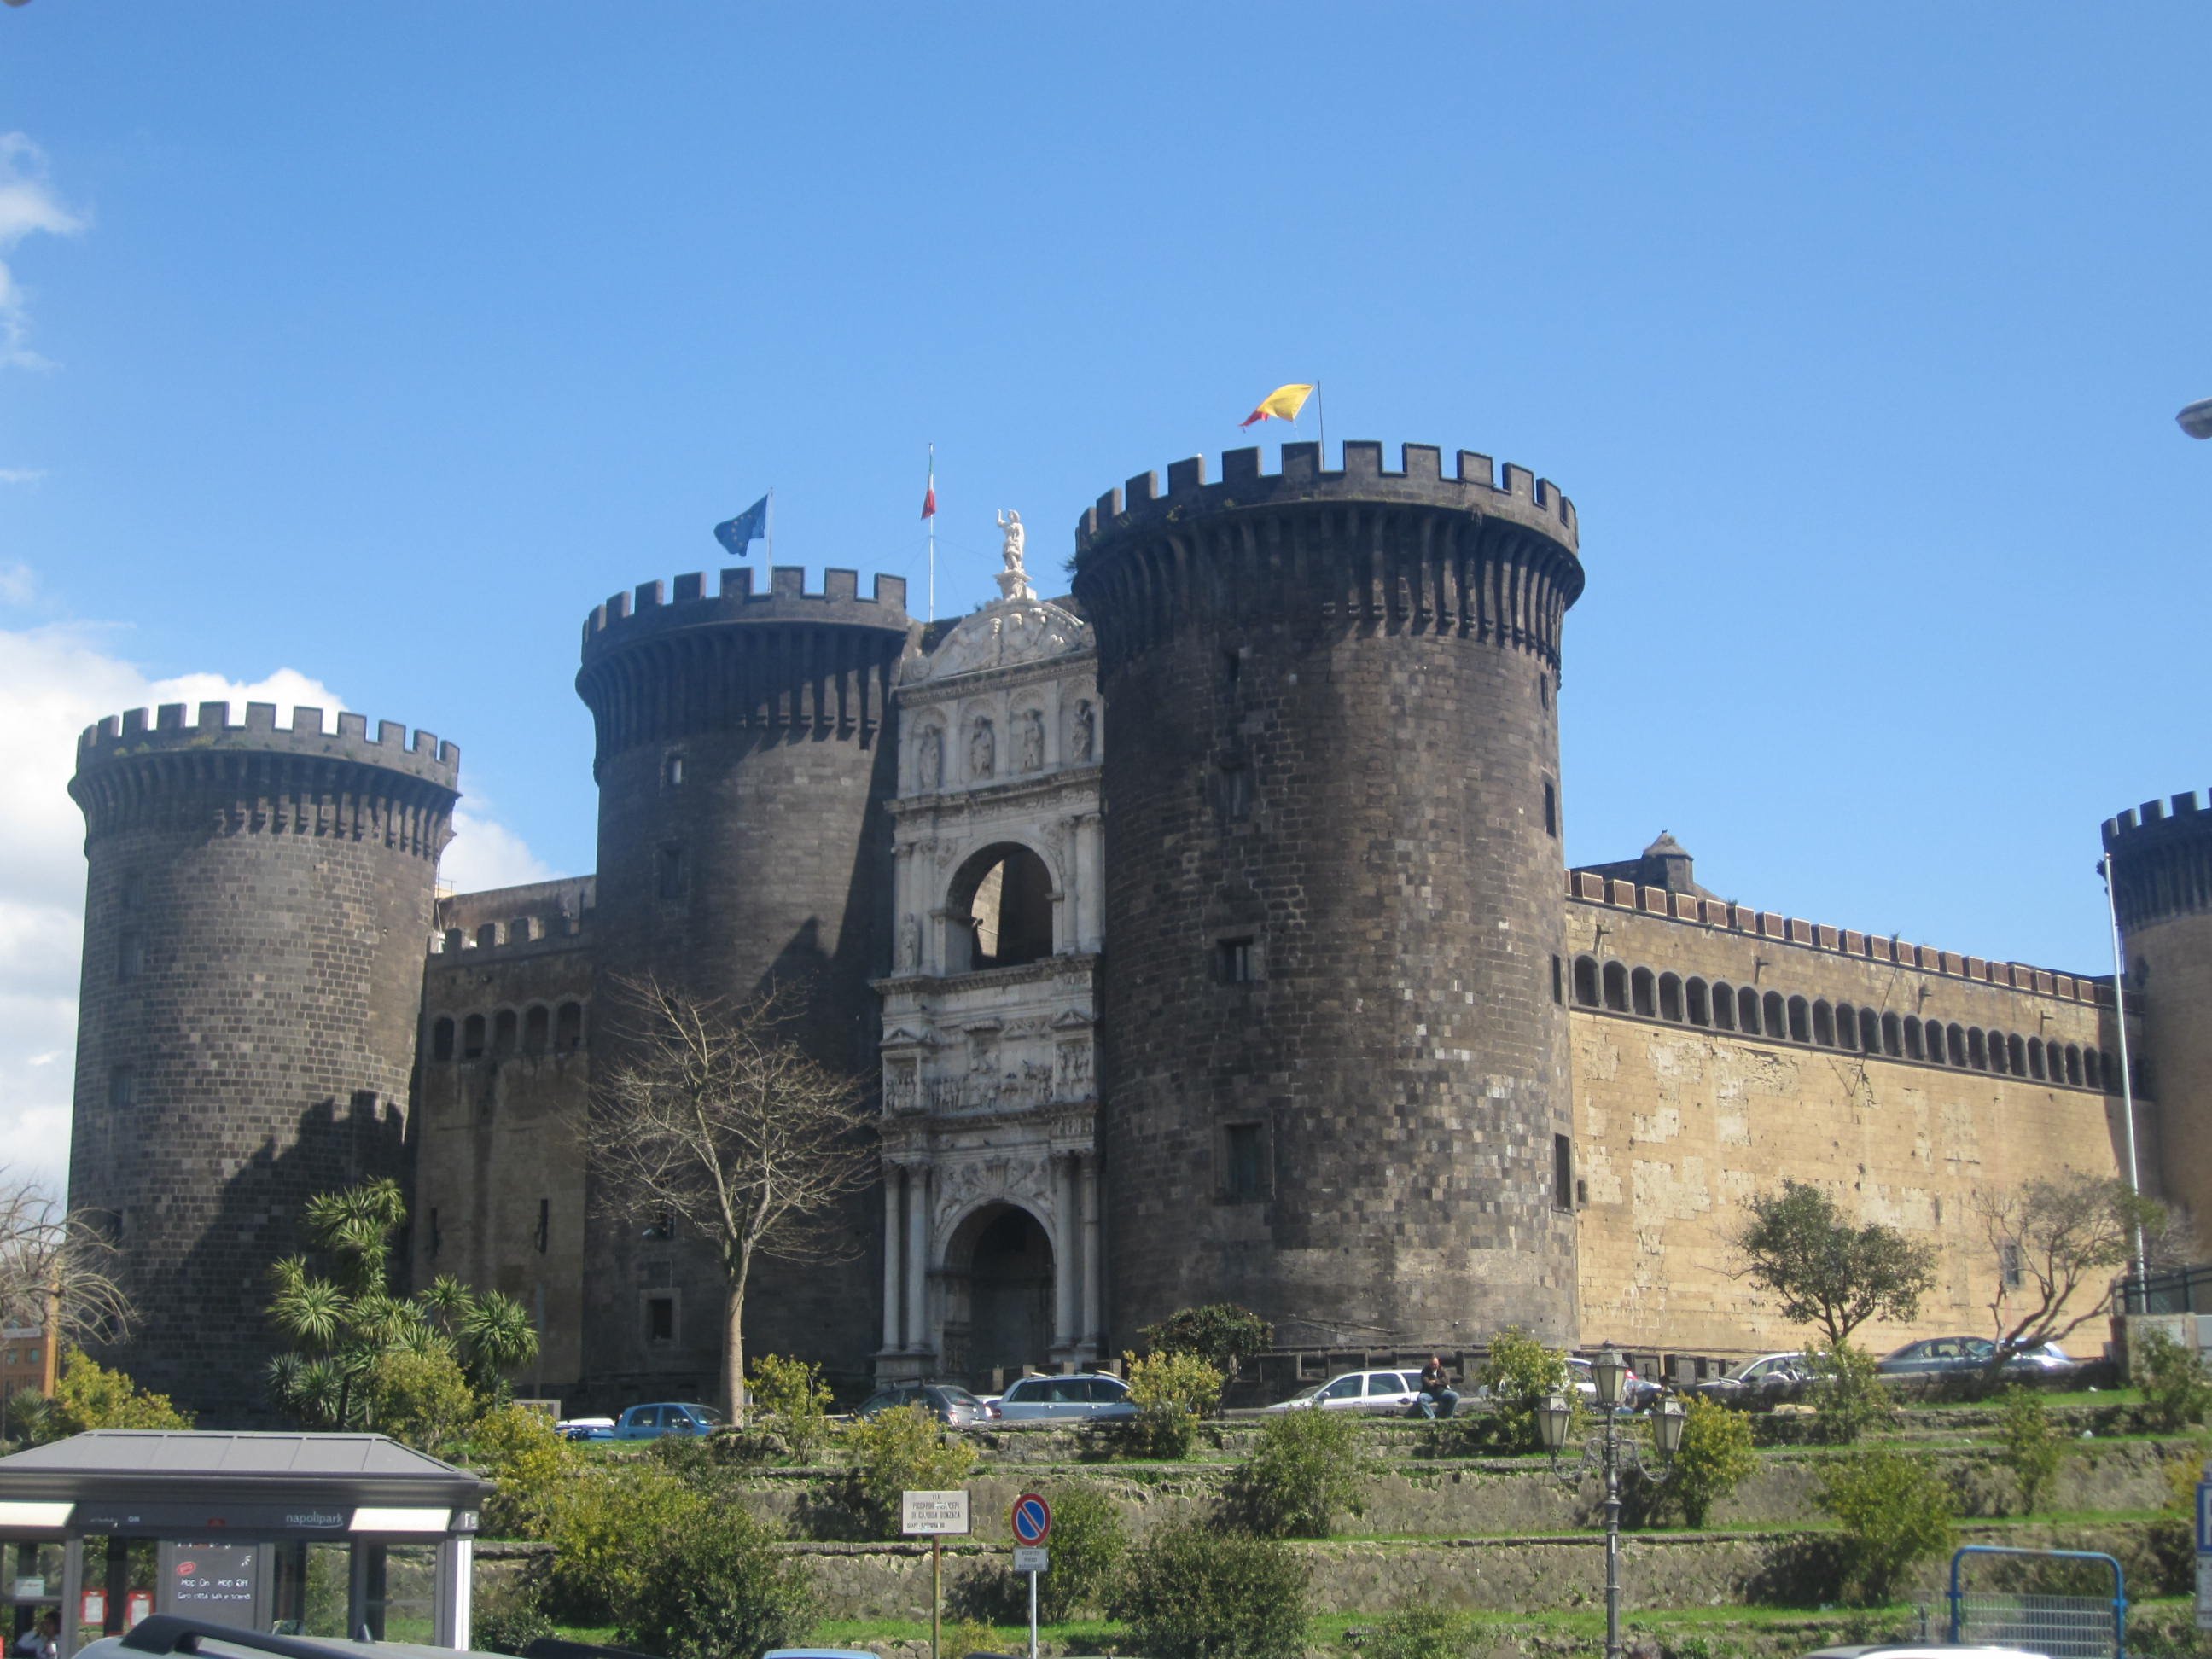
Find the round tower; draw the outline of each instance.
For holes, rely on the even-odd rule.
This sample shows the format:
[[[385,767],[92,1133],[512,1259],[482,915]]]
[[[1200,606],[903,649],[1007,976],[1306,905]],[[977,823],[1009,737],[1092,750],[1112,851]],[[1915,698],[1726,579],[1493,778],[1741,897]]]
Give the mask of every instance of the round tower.
[[[2212,1219],[2212,1026],[2203,1012],[2212,1002],[2212,817],[2192,792],[2172,796],[2171,807],[2155,799],[2103,823],[2102,838],[2113,879],[2112,896],[2123,938],[2133,1063],[2143,1092],[2157,1103],[2155,1168],[2143,1170],[2146,1186],[2189,1209],[2201,1230]]]
[[[827,570],[820,593],[805,592],[801,568],[775,568],[767,593],[753,593],[750,568],[724,570],[718,593],[697,574],[677,577],[672,599],[654,580],[595,608],[586,623],[577,690],[594,717],[599,804],[595,971],[602,980],[649,974],[700,995],[744,1000],[775,978],[801,997],[800,1038],[821,1060],[874,1075],[881,1020],[871,981],[890,970],[892,933],[892,832],[886,803],[896,792],[891,679],[912,635],[902,578],[876,577],[872,599],[860,599],[854,571]],[[720,1358],[721,1280],[704,1256],[631,1224],[596,1218],[588,1252],[606,1266],[588,1287],[587,1352],[601,1388],[713,1382]],[[755,1279],[747,1300],[748,1347],[851,1363],[874,1349],[878,1267],[862,1260]],[[880,1199],[855,1201],[853,1237],[873,1237]]]
[[[1583,587],[1573,507],[1547,482],[1464,451],[1446,478],[1436,447],[1407,445],[1400,472],[1385,472],[1380,444],[1352,442],[1341,471],[1323,471],[1317,444],[1285,444],[1280,474],[1263,475],[1258,450],[1229,452],[1215,485],[1195,458],[1106,495],[1078,526],[1075,592],[1096,629],[1110,736],[1103,751],[1105,953],[1101,1001],[1103,1139],[1115,1343],[1182,1305],[1231,1298],[1263,1313],[1285,1344],[1462,1345],[1515,1324],[1555,1342],[1574,1336],[1575,1277],[1556,711],[1563,617]]]
[[[274,704],[249,703],[243,726],[229,725],[226,703],[207,702],[190,726],[184,704],[112,717],[82,734],[70,793],[87,818],[88,883],[70,1164],[70,1206],[100,1215],[117,1239],[142,1323],[115,1352],[140,1383],[231,1420],[261,1400],[260,1370],[275,1346],[264,1313],[269,1263],[301,1247],[300,1215],[308,1197],[376,1175],[403,1177],[405,1121],[437,858],[450,836],[459,750],[425,733],[342,713],[329,732],[319,708],[295,708],[290,730],[277,727]]]

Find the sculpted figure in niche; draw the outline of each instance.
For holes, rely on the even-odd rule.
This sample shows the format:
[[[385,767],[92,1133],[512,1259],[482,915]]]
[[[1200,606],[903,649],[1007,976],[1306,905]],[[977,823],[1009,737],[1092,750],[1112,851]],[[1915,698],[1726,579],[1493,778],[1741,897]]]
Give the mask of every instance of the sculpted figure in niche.
[[[1042,714],[1031,708],[1022,714],[1019,730],[1019,769],[1024,772],[1033,772],[1041,769],[1043,764],[1044,734]]]
[[[992,723],[988,717],[979,717],[975,724],[971,736],[969,760],[971,777],[987,780],[994,775],[995,752],[994,733]]]
[[[902,921],[900,939],[900,963],[902,967],[909,971],[916,970],[920,966],[921,938],[918,919],[909,913]]]
[[[1070,748],[1071,758],[1079,763],[1090,761],[1093,757],[1095,740],[1095,714],[1090,700],[1079,701],[1073,715]]]
[[[942,734],[937,727],[932,726],[922,732],[917,744],[916,763],[918,786],[922,791],[933,791],[939,787],[942,767]]]

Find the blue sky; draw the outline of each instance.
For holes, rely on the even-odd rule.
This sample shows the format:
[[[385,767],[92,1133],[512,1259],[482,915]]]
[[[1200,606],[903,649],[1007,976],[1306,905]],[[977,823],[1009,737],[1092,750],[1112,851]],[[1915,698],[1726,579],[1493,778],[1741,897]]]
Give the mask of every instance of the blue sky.
[[[15,781],[1,817],[0,1152],[36,1162],[65,1121],[81,830],[60,792],[75,727],[125,698],[270,682],[459,740],[472,816],[454,863],[477,881],[588,870],[594,854],[588,720],[571,690],[580,620],[611,591],[724,562],[710,526],[775,487],[779,562],[909,574],[921,606],[924,446],[939,450],[940,612],[988,598],[997,507],[1023,509],[1038,574],[1057,572],[1081,506],[1131,472],[1238,444],[1237,418],[1280,380],[1322,380],[1329,435],[1478,448],[1553,477],[1578,503],[1589,587],[1567,624],[1564,810],[1571,860],[1626,857],[1668,828],[1723,895],[1827,922],[2075,970],[2107,966],[2095,832],[2121,805],[2212,781],[2202,739],[2212,447],[2182,437],[2172,412],[2212,390],[2204,124],[2212,18],[2201,6],[1011,8],[206,4],[128,10],[37,0],[1,12],[0,760]]]

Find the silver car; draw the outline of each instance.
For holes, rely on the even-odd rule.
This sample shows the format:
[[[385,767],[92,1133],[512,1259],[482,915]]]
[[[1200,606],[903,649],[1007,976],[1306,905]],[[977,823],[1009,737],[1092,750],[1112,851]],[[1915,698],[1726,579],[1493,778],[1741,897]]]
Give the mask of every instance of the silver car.
[[[997,1402],[1004,1419],[1009,1422],[1125,1419],[1136,1416],[1127,1382],[1109,1374],[1071,1374],[1024,1376],[1010,1386]]]
[[[1316,1407],[1331,1411],[1350,1410],[1377,1414],[1402,1415],[1418,1401],[1420,1393],[1419,1370],[1364,1370],[1345,1374],[1264,1408],[1271,1413]]]

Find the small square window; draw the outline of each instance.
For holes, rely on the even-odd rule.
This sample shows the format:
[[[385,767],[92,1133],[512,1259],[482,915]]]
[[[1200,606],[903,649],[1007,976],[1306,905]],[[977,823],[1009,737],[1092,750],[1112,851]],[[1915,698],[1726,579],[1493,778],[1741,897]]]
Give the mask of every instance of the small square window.
[[[670,787],[682,787],[685,781],[685,757],[680,753],[671,753],[665,757],[663,769],[664,784]]]
[[[1262,975],[1258,939],[1249,936],[1219,939],[1215,947],[1217,978],[1223,983],[1248,983],[1258,981]]]
[[[672,1294],[653,1294],[645,1297],[645,1333],[647,1342],[655,1343],[672,1343],[677,1339],[676,1299]]]

